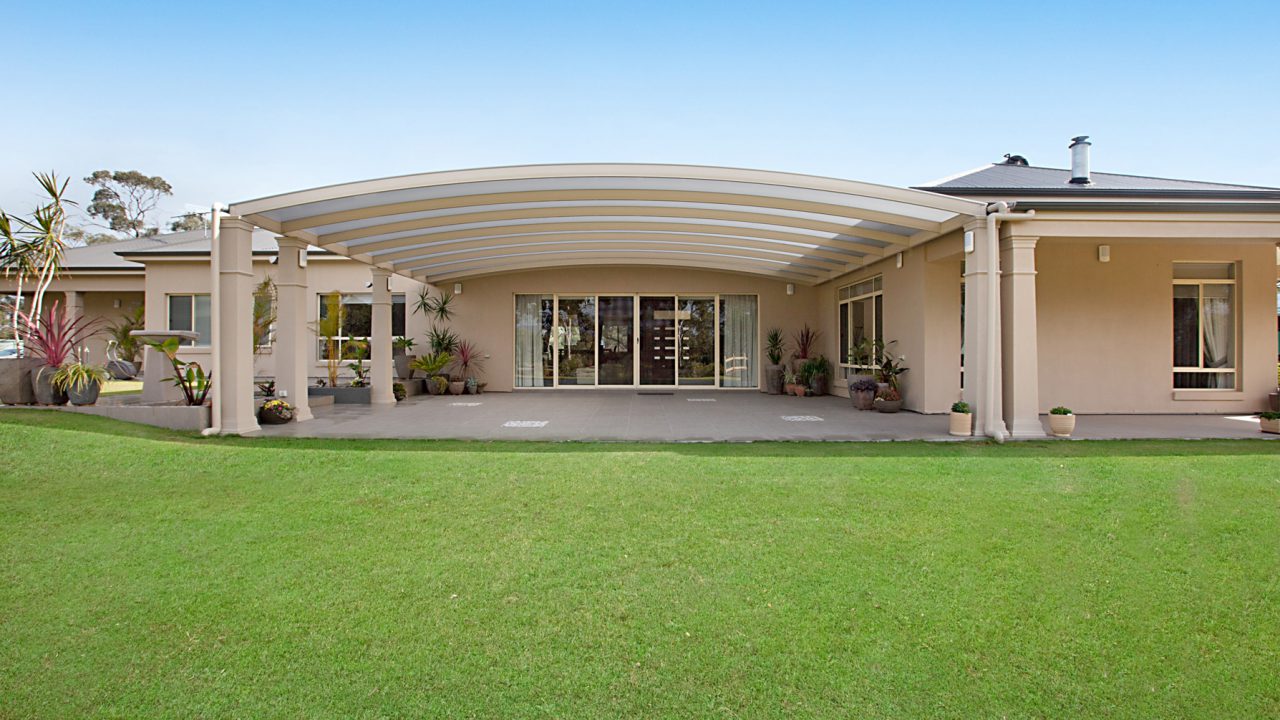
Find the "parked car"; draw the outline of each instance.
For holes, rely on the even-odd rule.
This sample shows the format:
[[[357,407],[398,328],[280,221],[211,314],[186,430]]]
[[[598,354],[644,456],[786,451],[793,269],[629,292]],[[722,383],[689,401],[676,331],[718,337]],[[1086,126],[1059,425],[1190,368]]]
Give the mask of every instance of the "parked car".
[[[17,357],[20,347],[16,340],[0,340],[0,358],[4,358]]]

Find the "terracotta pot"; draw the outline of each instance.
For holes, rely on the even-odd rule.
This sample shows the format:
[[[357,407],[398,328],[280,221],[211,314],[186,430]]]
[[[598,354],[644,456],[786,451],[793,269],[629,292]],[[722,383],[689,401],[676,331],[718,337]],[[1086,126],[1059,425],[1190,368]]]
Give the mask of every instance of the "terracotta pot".
[[[1070,437],[1074,430],[1076,419],[1075,415],[1061,415],[1049,414],[1049,422],[1052,435],[1056,437]]]
[[[465,389],[465,381],[451,381],[448,386],[449,393],[453,395],[462,395]]]
[[[1271,420],[1265,419],[1260,419],[1260,429],[1262,433],[1280,434],[1280,419],[1275,419]]]
[[[101,388],[101,383],[94,381],[84,386],[72,386],[67,389],[67,397],[72,405],[79,406],[94,405],[98,399]]]
[[[972,413],[964,413],[952,412],[950,415],[950,421],[949,434],[953,436],[966,437],[972,435]]]
[[[69,401],[66,393],[55,388],[52,384],[52,378],[56,371],[56,368],[44,365],[40,365],[31,371],[31,380],[36,403],[43,405],[65,405]]]

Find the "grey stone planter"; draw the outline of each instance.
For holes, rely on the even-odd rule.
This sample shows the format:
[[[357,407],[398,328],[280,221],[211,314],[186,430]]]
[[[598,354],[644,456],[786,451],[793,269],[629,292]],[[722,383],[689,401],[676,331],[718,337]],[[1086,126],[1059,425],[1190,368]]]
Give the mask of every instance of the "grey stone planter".
[[[398,378],[407,380],[412,378],[415,371],[411,368],[411,363],[415,360],[417,356],[404,354],[402,349],[399,354],[393,357],[396,374]]]
[[[39,360],[32,358],[5,358],[0,360],[0,403],[11,405],[28,405],[36,402],[31,379],[31,371],[42,364]]]
[[[34,391],[36,404],[45,405],[65,405],[68,401],[67,394],[53,386],[52,381],[53,375],[57,372],[56,368],[40,364],[31,371],[31,383]]]
[[[766,391],[771,395],[778,395],[782,393],[783,387],[783,369],[782,365],[775,365],[769,364],[765,368]]]
[[[333,397],[334,404],[371,404],[371,388],[367,387],[325,387],[323,388],[308,388],[308,396]]]
[[[83,386],[72,386],[67,389],[67,397],[72,405],[81,406],[93,405],[97,402],[101,388],[101,384],[95,381]]]

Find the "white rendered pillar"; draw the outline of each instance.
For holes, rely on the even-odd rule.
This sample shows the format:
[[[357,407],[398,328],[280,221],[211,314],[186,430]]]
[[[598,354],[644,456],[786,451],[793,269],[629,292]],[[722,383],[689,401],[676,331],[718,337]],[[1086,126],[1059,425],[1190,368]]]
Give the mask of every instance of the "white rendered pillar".
[[[985,221],[975,221],[965,225],[965,233],[972,233],[972,250],[964,255],[965,300],[963,338],[964,365],[962,398],[970,405],[973,419],[973,434],[980,437],[986,433],[984,414],[980,409],[984,395],[984,370],[986,359],[987,337],[988,271],[987,266],[986,225]]]
[[[296,423],[312,419],[308,398],[310,346],[311,335],[308,323],[308,286],[306,262],[307,241],[291,237],[278,237],[277,312],[274,356],[275,360],[277,393],[284,391],[286,400],[294,407]]]
[[[392,307],[390,287],[391,272],[374,266],[371,270],[372,282],[372,336],[370,342],[370,379],[371,387],[370,400],[373,405],[394,405],[395,401],[392,385],[394,381],[392,350]]]
[[[254,279],[252,265],[252,225],[237,217],[223,217],[217,237],[218,309],[218,374],[213,379],[213,390],[220,404],[221,430],[223,434],[246,434],[259,430],[254,399],[253,306]]]
[[[1003,352],[1002,356],[1004,417],[1012,437],[1019,438],[1045,437],[1045,432],[1039,416],[1038,383],[1038,354],[1035,253],[1038,238],[1011,236],[1001,241],[1002,270],[1001,281]]]

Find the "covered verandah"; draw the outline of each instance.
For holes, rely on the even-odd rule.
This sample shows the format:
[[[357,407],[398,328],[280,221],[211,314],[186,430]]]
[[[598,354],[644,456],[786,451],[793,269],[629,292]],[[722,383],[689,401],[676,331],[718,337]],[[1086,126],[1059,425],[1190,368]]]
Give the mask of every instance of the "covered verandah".
[[[215,208],[213,230],[214,433],[256,433],[250,316],[252,288],[250,239],[255,226],[278,234],[277,284],[276,387],[295,407],[298,421],[304,425],[315,416],[307,402],[309,378],[305,348],[314,341],[308,318],[306,248],[313,245],[369,265],[372,296],[370,375],[372,409],[394,406],[390,276],[401,275],[440,289],[462,281],[542,268],[691,269],[769,279],[792,288],[813,287],[962,229],[975,250],[967,258],[969,313],[990,320],[966,325],[966,342],[971,350],[965,395],[976,409],[978,428],[1003,429],[998,346],[982,350],[998,340],[998,283],[986,283],[995,273],[997,218],[989,219],[988,204],[928,192],[819,177],[751,170],[669,165],[545,165],[432,173],[318,188]]]

